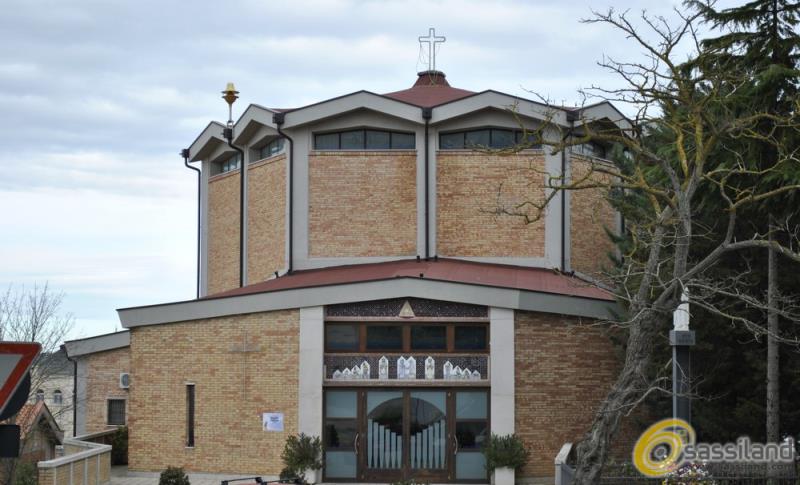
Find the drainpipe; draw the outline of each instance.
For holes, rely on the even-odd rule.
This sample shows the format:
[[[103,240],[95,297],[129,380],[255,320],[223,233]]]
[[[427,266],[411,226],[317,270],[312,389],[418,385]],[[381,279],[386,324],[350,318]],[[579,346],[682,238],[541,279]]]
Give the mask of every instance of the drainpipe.
[[[422,109],[422,116],[425,121],[424,144],[425,153],[424,158],[424,192],[425,242],[425,261],[429,260],[430,256],[430,241],[429,200],[429,124],[432,117],[432,108],[426,107]]]
[[[73,427],[72,434],[73,438],[77,436],[77,405],[78,407],[77,398],[77,380],[78,364],[76,359],[70,358],[67,353],[65,345],[61,344],[61,349],[63,350],[67,360],[73,363],[73,382],[72,399]]]
[[[236,151],[240,157],[240,236],[239,240],[240,264],[239,283],[241,288],[245,286],[245,179],[246,163],[243,150],[236,146],[232,143],[233,131],[233,127],[226,127],[223,131],[223,135],[227,142],[228,146]]]
[[[285,113],[282,112],[273,114],[273,121],[276,125],[277,131],[280,136],[288,141],[289,145],[288,150],[288,176],[289,198],[289,212],[288,227],[289,231],[288,238],[288,259],[287,274],[291,274],[293,267],[293,143],[293,139],[282,131],[281,127],[285,120]]]
[[[201,231],[200,227],[201,221],[201,170],[189,164],[190,149],[181,149],[181,155],[184,159],[184,164],[187,168],[197,172],[197,243],[196,282],[196,298],[199,299],[200,295],[200,288],[201,244]]]
[[[567,272],[566,263],[566,192],[562,190],[561,203],[561,272]],[[577,113],[568,110],[565,117],[570,124],[569,129],[562,139],[562,145],[568,138],[572,136],[574,129],[574,125],[577,118]],[[561,164],[562,184],[566,182],[566,147],[562,147],[561,156]]]

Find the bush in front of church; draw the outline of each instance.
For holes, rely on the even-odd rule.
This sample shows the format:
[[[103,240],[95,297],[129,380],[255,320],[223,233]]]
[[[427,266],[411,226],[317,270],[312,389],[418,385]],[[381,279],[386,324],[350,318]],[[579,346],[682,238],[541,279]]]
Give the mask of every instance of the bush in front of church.
[[[307,476],[308,471],[315,470],[319,470],[323,467],[322,458],[322,446],[320,437],[312,437],[302,433],[298,435],[293,435],[288,437],[283,451],[281,457],[285,467],[281,474],[281,479],[299,478],[303,478],[305,482],[313,483],[315,481]]]
[[[169,467],[161,473],[159,481],[159,485],[190,485],[190,481],[182,468],[178,467]]]

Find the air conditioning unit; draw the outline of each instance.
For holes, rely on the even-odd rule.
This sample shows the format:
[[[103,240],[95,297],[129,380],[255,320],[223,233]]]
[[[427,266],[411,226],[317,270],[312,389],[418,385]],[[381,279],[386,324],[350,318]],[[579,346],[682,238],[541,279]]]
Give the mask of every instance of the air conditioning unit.
[[[119,377],[119,387],[123,389],[128,389],[130,386],[130,374],[128,373],[121,373]]]

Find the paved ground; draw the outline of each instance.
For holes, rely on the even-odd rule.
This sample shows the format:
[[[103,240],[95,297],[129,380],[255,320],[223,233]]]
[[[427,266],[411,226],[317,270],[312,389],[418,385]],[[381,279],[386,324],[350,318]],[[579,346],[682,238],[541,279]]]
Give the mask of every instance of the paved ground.
[[[111,485],[158,485],[158,474],[153,474],[143,476],[139,474],[132,476],[128,476],[127,467],[112,467],[111,476]],[[192,475],[188,474],[191,485],[220,485],[221,480],[235,478],[235,476]],[[235,482],[231,485],[248,485],[247,481]]]

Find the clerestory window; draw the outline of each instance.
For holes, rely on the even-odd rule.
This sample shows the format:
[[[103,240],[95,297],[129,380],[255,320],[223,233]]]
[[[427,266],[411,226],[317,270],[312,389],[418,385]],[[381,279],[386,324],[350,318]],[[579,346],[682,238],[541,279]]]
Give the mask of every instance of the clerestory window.
[[[413,133],[382,130],[364,129],[352,130],[314,134],[314,149],[319,150],[376,150],[399,149],[415,149],[415,134]]]

